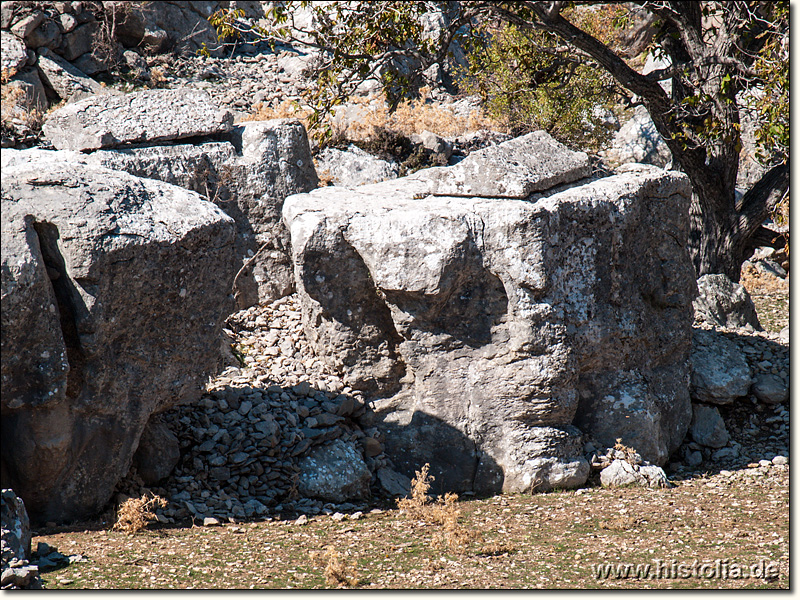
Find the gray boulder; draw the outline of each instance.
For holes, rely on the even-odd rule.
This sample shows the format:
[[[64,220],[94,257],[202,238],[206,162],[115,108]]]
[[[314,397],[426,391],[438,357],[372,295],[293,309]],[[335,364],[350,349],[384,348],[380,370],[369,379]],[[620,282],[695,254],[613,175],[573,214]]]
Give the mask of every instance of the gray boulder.
[[[782,378],[776,375],[760,373],[756,376],[752,386],[752,392],[759,401],[772,405],[784,403],[789,399],[789,388]]]
[[[691,398],[696,401],[723,405],[732,403],[737,398],[748,395],[752,381],[751,371],[746,359],[736,343],[728,339],[722,334],[713,330],[693,329],[691,361],[692,365],[691,384]]]
[[[282,202],[288,195],[310,191],[317,187],[318,181],[305,129],[299,121],[292,119],[245,122],[220,137],[228,140],[188,144],[162,145],[103,150],[85,154],[73,151],[46,151],[34,149],[24,151],[4,150],[2,157],[3,168],[32,160],[77,162],[121,171],[174,184],[205,195],[236,221],[237,228],[235,269],[239,274],[234,284],[237,308],[242,309],[282,297],[294,291],[288,232],[281,219]]]
[[[12,489],[2,489],[2,496],[0,496],[0,519],[2,527],[2,570],[6,569],[12,560],[28,560],[31,556],[31,535],[30,524],[23,500],[16,495]]]
[[[672,487],[663,471],[660,467],[653,465],[635,465],[620,459],[616,459],[599,473],[602,487],[621,487],[634,485],[643,487],[660,488]]]
[[[31,160],[30,164],[3,169],[2,280],[2,484],[13,488],[25,499],[32,521],[66,521],[92,516],[108,501],[117,482],[126,474],[143,430],[152,413],[199,395],[209,373],[218,366],[221,324],[232,307],[229,296],[232,278],[234,224],[232,219],[194,193],[172,185],[86,165]]]
[[[748,325],[757,330],[762,329],[757,316],[754,304],[747,291],[743,286],[732,281],[725,274],[708,274],[697,279],[698,295],[693,304],[696,322],[704,323],[708,325],[729,328],[740,328]]]
[[[46,48],[39,50],[37,65],[42,80],[64,101],[71,102],[97,95],[108,95],[112,96],[120,95],[110,88],[104,87],[64,59]]]
[[[606,158],[610,164],[615,165],[630,163],[641,163],[654,165],[662,168],[667,166],[672,159],[670,150],[657,130],[645,106],[637,106],[632,118],[624,124],[615,135],[611,147],[606,154]]]
[[[154,485],[169,476],[172,471],[179,461],[180,457],[180,448],[178,439],[168,426],[157,417],[153,417],[146,425],[139,441],[138,447],[133,459],[133,464],[145,485]]]
[[[340,440],[336,440],[330,444],[316,447],[298,464],[300,471],[298,491],[306,497],[316,498],[339,504],[348,500],[368,498],[371,473],[364,462],[363,457],[354,444]]]
[[[449,159],[453,152],[453,143],[429,131],[424,131],[420,134],[413,134],[410,138],[411,142],[420,146],[429,152],[443,157],[445,161]]]
[[[183,89],[153,89],[119,96],[111,95],[93,96],[65,106],[52,112],[43,125],[43,132],[55,148],[85,151],[143,142],[152,143],[227,132],[233,128],[233,117],[230,112],[219,108],[205,91]]]
[[[2,495],[0,499],[0,527],[2,534],[0,542],[2,556],[0,562],[0,570],[2,574],[1,589],[43,589],[37,565],[30,564],[31,552],[31,536],[30,523],[23,500],[17,496],[12,489],[2,489]]]
[[[717,449],[726,446],[730,438],[724,422],[718,410],[715,406],[711,406],[699,404],[693,404],[693,415],[690,427],[690,432],[693,440],[703,446]]]
[[[227,134],[228,141],[96,151],[88,155],[70,155],[69,159],[113,169],[178,185],[205,195],[236,221],[237,226],[235,267],[239,275],[233,284],[238,309],[243,309],[258,303],[265,303],[287,295],[295,289],[289,252],[289,234],[280,218],[283,201],[288,195],[310,191],[317,187],[318,181],[305,129],[298,120],[279,120],[248,122],[236,127]]]
[[[660,171],[628,174],[578,185],[550,195],[534,194],[525,199],[432,196],[444,189],[501,194],[521,193],[581,176],[585,172],[568,157],[562,174],[556,173],[557,164],[532,155],[540,149],[556,147],[537,134],[471,154],[473,167],[430,169],[409,177],[348,190],[331,187],[287,198],[282,212],[291,234],[295,272],[305,331],[317,355],[343,376],[346,384],[372,395],[372,410],[361,419],[382,429],[386,452],[400,471],[410,477],[427,461],[440,489],[495,492],[579,486],[590,470],[582,454],[582,432],[609,446],[619,437],[653,463],[662,463],[680,444],[691,420],[688,378],[694,275],[686,250],[689,183],[683,175]],[[499,171],[508,175],[500,184],[494,177]]]
[[[25,44],[13,34],[4,30],[0,34],[0,68],[4,79],[11,78],[21,69],[26,65],[28,58]]]
[[[318,174],[324,179],[329,178],[333,185],[345,187],[355,187],[367,184],[380,182],[385,180],[397,178],[399,174],[399,165],[378,158],[352,144],[345,150],[327,147],[316,155],[316,166]]]
[[[387,467],[380,467],[376,473],[378,480],[385,491],[392,496],[406,496],[411,493],[411,480],[404,475],[394,470]]]

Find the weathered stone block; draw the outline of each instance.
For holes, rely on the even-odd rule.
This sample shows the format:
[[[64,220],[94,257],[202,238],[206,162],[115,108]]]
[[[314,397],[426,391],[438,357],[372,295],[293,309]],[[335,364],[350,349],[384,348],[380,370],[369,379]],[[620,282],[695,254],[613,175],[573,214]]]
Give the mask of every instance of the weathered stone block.
[[[127,473],[149,415],[200,394],[208,374],[218,366],[221,325],[232,307],[229,295],[233,271],[234,222],[215,206],[194,193],[172,185],[86,165],[35,161],[2,170],[2,485],[13,487],[26,503],[32,521],[66,521],[92,516],[108,501],[117,482]]]
[[[123,95],[110,95],[92,96],[53,111],[43,126],[43,131],[55,148],[82,151],[116,147],[121,145],[146,142],[151,143],[226,132],[233,127],[233,114],[217,106],[206,92],[182,88],[178,89],[154,89]]]
[[[648,168],[543,194],[533,194],[524,199],[430,196],[463,180],[456,166],[450,183],[449,167],[352,190],[325,188],[287,198],[282,214],[291,234],[296,279],[306,333],[317,353],[344,377],[347,384],[371,394],[370,420],[382,430],[386,452],[407,477],[428,461],[439,488],[488,492],[573,487],[584,482],[590,469],[582,455],[583,438],[588,435],[608,447],[619,437],[647,460],[661,465],[682,441],[692,417],[688,389],[694,273],[687,253],[689,182],[682,174]],[[535,164],[529,154],[544,143],[539,135],[482,154],[489,175],[506,161]],[[529,190],[536,169],[524,168],[500,190],[493,181],[479,182],[467,189],[498,193]],[[551,182],[569,181],[575,166],[568,160],[559,175],[554,164],[546,178]]]

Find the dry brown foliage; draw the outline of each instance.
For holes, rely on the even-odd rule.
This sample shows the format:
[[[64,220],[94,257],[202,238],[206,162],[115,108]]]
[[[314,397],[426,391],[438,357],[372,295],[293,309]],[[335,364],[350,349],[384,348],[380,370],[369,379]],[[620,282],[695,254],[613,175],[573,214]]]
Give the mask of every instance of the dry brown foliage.
[[[617,438],[614,448],[615,450],[623,452],[625,456],[625,460],[629,463],[633,465],[637,464],[636,455],[637,453],[635,449],[624,445],[621,438]]]
[[[435,502],[431,502],[428,492],[435,478],[429,474],[429,464],[426,463],[420,471],[416,471],[416,476],[412,481],[412,493],[411,498],[402,498],[397,500],[397,505],[399,509],[405,512],[412,518],[419,519],[442,528],[434,533],[433,545],[438,548],[446,549],[454,553],[463,553],[471,542],[479,537],[479,533],[466,529],[459,521],[462,512],[457,508],[458,494],[447,492],[444,496],[439,496]]]
[[[477,110],[471,112],[468,117],[459,116],[441,104],[427,102],[427,90],[423,89],[421,99],[402,102],[393,113],[389,113],[388,109],[383,102],[361,97],[350,98],[346,103],[361,112],[360,118],[347,120],[344,126],[335,116],[326,118],[331,126],[334,139],[364,141],[371,140],[385,130],[407,137],[429,131],[438,135],[450,137],[481,129],[505,130],[502,126]],[[307,118],[312,114],[311,108],[303,108],[296,100],[285,100],[275,107],[260,103],[253,106],[254,112],[242,120],[266,120],[282,118],[295,118],[301,121],[309,132],[315,135]]]
[[[167,81],[165,73],[163,69],[159,67],[152,67],[150,70],[150,86],[156,88],[163,87],[167,85],[168,81]]]
[[[364,98],[350,98],[349,104],[362,107],[363,117],[359,119],[350,119],[346,127],[338,129],[337,133],[349,139],[359,140],[370,139],[379,131],[387,129],[407,137],[427,131],[443,136],[455,136],[481,129],[503,130],[502,125],[489,118],[482,111],[474,110],[466,117],[460,116],[438,103],[428,103],[427,94],[431,91],[423,88],[420,99],[401,102],[394,112],[390,113],[384,103],[376,103]]]
[[[312,114],[312,110],[302,108],[297,101],[286,99],[274,108],[264,103],[258,103],[253,105],[253,113],[242,118],[243,121],[262,121],[267,120],[293,118],[301,121],[308,131],[310,127],[308,117]]]
[[[144,493],[140,498],[130,498],[125,501],[118,507],[117,514],[117,519],[112,529],[132,534],[145,529],[149,523],[156,519],[156,515],[152,512],[153,508],[157,506],[162,508],[167,506],[167,501],[159,496],[151,493]]]
[[[317,551],[310,552],[312,560],[320,561],[325,563],[325,568],[324,573],[327,585],[340,587],[347,586],[354,587],[358,585],[359,580],[355,571],[347,562],[344,556],[331,545],[329,545],[324,553]]]
[[[742,269],[740,282],[748,291],[752,295],[756,293],[773,293],[781,291],[788,291],[789,285],[785,279],[761,271],[751,264],[745,264]]]

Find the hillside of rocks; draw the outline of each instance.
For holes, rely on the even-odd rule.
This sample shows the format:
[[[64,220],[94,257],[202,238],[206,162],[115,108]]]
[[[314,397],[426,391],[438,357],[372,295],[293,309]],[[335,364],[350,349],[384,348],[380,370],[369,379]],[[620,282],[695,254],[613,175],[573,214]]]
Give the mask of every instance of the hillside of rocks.
[[[788,255],[763,247],[743,266],[743,286],[716,275],[695,280],[685,247],[689,180],[673,170],[647,114],[633,113],[600,157],[567,148],[542,131],[515,138],[493,128],[473,98],[459,96],[434,78],[425,99],[392,118],[371,88],[337,114],[337,144],[321,146],[304,126],[302,103],[308,49],[243,43],[219,48],[207,18],[219,7],[238,6],[253,23],[264,9],[261,2],[162,2],[135,9],[121,2],[3,2],[2,11],[3,332],[2,485],[22,499],[33,523],[54,525],[92,518],[149,489],[169,501],[156,515],[162,523],[206,523],[366,510],[373,501],[408,495],[415,471],[427,462],[436,478],[436,490],[480,495],[599,485],[669,486],[669,477],[788,463],[789,400]],[[2,562],[24,570],[25,549]]]

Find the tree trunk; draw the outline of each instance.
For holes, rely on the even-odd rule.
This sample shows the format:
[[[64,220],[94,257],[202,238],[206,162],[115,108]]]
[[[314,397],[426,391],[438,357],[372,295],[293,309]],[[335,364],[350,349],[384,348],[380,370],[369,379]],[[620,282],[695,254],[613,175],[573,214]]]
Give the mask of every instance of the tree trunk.
[[[760,244],[774,246],[775,242],[762,227],[762,223],[770,214],[789,187],[789,166],[784,164],[772,168],[747,192],[738,207],[733,194],[727,198],[705,178],[697,176],[693,177],[693,192],[690,210],[690,231],[689,248],[697,276],[714,273],[723,273],[735,282],[739,282],[741,265]]]
[[[740,278],[741,263],[745,260],[743,247],[740,243],[740,233],[735,226],[736,219],[732,211],[718,210],[711,210],[695,189],[692,194],[690,209],[690,223],[689,250],[697,277],[707,274],[720,273],[727,275],[733,282],[738,282]]]

